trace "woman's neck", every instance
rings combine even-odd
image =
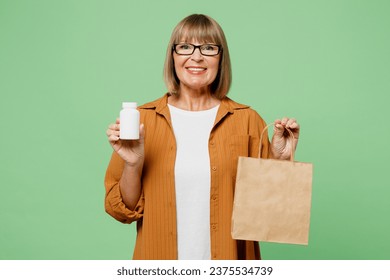
[[[173,95],[169,96],[168,101],[169,104],[181,109],[191,111],[196,111],[207,110],[212,108],[220,104],[220,100],[216,98],[208,91],[180,91],[178,95]]]
[[[168,102],[169,104],[181,109],[189,111],[198,111],[207,110],[212,108],[220,104],[220,100],[214,97],[210,94],[192,94],[180,93],[177,95],[172,95],[168,97]]]

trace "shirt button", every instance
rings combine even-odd
[[[210,144],[213,145],[216,143],[213,141],[211,141]]]
[[[212,226],[213,231],[214,230],[216,230],[216,225],[214,223]]]
[[[212,200],[215,200],[213,201],[217,200],[217,195],[212,195]]]
[[[212,168],[213,171],[216,171],[217,169],[216,165],[215,167],[214,165]]]

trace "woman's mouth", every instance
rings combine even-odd
[[[207,68],[201,67],[186,67],[186,70],[191,73],[195,74],[199,74],[202,73],[207,70]]]

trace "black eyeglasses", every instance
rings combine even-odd
[[[201,54],[207,56],[215,56],[219,54],[221,50],[221,46],[213,44],[193,45],[194,44],[185,43],[181,43],[179,44],[174,44],[173,46],[173,50],[179,55],[191,55],[194,53],[195,49],[199,48]]]

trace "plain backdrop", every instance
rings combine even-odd
[[[229,44],[233,70],[233,83],[229,96],[240,103],[249,104],[268,122],[284,116],[296,117],[302,128],[296,160],[314,163],[314,173],[310,239],[308,246],[261,243],[263,259],[390,259],[390,218],[389,147],[390,129],[388,118],[390,86],[390,2],[386,0],[294,0],[189,1],[129,0],[0,0],[0,259],[128,259],[132,257],[135,235],[135,225],[123,225],[104,212],[104,175],[112,151],[105,134],[108,125],[118,117],[122,101],[135,101],[140,104],[157,99],[166,92],[162,72],[167,45],[173,28],[184,17],[193,13],[205,13],[216,19],[224,29]]]

